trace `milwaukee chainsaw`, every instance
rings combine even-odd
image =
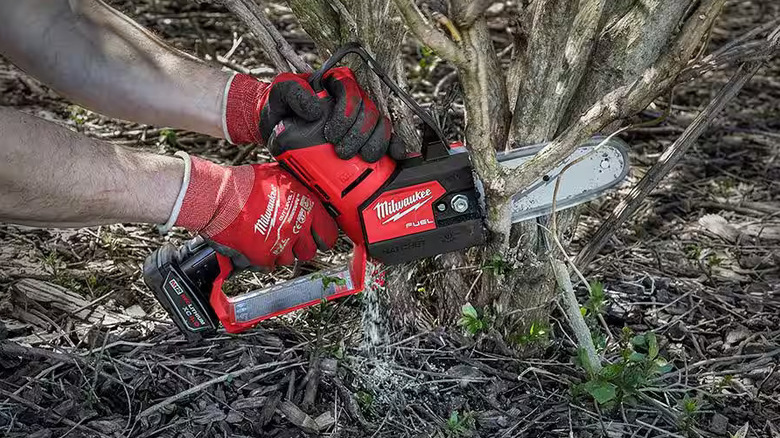
[[[276,127],[268,148],[277,161],[319,197],[353,245],[352,257],[347,265],[303,276],[283,283],[230,298],[221,289],[234,269],[229,258],[215,251],[200,236],[177,248],[169,243],[153,252],[144,262],[144,280],[179,328],[190,340],[215,333],[221,323],[227,332],[236,333],[249,329],[261,321],[302,308],[360,292],[364,289],[366,264],[369,257],[388,266],[479,245],[485,242],[484,216],[480,184],[475,178],[469,155],[460,143],[449,144],[435,120],[384,73],[373,58],[359,44],[351,43],[340,48],[310,79],[311,86],[326,103],[329,98],[321,85],[323,74],[350,53],[360,56],[366,64],[423,122],[423,142],[420,154],[398,162],[386,155],[374,164],[363,161],[359,155],[347,160],[338,159],[333,145],[326,142],[322,134],[326,116],[319,121],[285,120]],[[514,198],[512,204],[512,222],[518,222],[551,213],[555,180],[565,173],[557,194],[556,210],[561,210],[593,199],[619,183],[629,171],[626,149],[622,141],[591,139],[546,176]],[[500,165],[510,168],[520,166],[545,146],[534,145],[498,154]]]

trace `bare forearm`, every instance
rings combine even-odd
[[[144,123],[181,128],[222,137],[222,103],[224,91],[229,75],[165,44],[158,38],[119,12],[97,0],[0,0],[0,52],[23,70],[80,104],[97,112],[113,117]]]
[[[44,120],[9,109],[0,107],[0,221],[33,226],[50,226],[67,227],[129,222],[163,223],[167,221],[180,190],[185,166],[181,159],[139,152],[94,140]]]

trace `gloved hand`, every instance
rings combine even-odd
[[[223,126],[226,139],[232,143],[266,143],[276,125],[282,120],[289,117],[299,117],[311,123],[329,113],[323,110],[320,100],[307,81],[309,74],[280,73],[270,84],[261,82],[248,75],[236,74],[228,84]],[[359,86],[351,70],[345,67],[330,69],[324,77],[323,84],[332,100],[333,109],[325,126],[325,138],[333,144],[340,158],[348,159],[359,153],[366,161],[375,162],[390,150],[391,155],[398,160],[405,157],[404,145],[392,132],[392,126],[388,118],[380,115],[375,105]]]
[[[186,188],[178,210],[174,207],[171,223],[184,227],[209,239],[217,251],[230,257],[238,270],[253,266],[270,270],[277,265],[290,265],[296,260],[308,260],[315,256],[318,247],[324,250],[333,246],[338,236],[337,225],[314,195],[292,176],[283,170],[275,163],[246,165],[234,167],[221,166],[202,159],[178,152],[188,165],[184,180]]]
[[[325,126],[324,135],[328,142],[334,144],[337,155],[343,159],[348,159],[359,153],[363,159],[369,162],[375,162],[388,152],[396,161],[406,157],[405,146],[398,136],[392,134],[392,126],[389,118],[380,114],[375,105],[369,98],[367,94],[359,85],[352,71],[346,67],[339,67],[328,70],[323,77],[323,86],[334,101],[335,105]]]

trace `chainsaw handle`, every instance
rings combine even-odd
[[[349,295],[361,292],[365,284],[365,271],[367,260],[367,252],[363,244],[355,244],[349,264],[345,267],[338,268],[321,273],[315,273],[235,297],[227,297],[222,289],[224,283],[233,272],[233,264],[229,258],[219,253],[216,255],[219,268],[219,273],[213,282],[209,302],[212,308],[228,333],[239,333],[251,328],[261,321],[320,303],[322,300],[329,301]],[[328,281],[335,277],[344,281],[343,285]]]

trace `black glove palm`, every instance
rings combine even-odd
[[[392,126],[389,118],[381,115],[375,105],[368,97],[365,91],[361,89],[352,71],[346,67],[340,67],[329,70],[323,77],[323,86],[336,103],[324,128],[324,134],[327,141],[335,145],[336,152],[341,159],[348,159],[359,153],[363,159],[369,162],[376,162],[389,150],[390,155],[396,160],[403,159],[406,154],[404,145],[397,136],[392,133]]]

